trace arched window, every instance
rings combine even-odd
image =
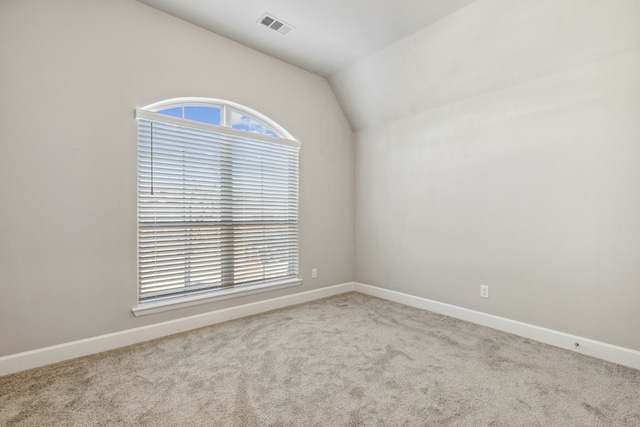
[[[244,106],[223,100],[200,98],[179,98],[153,104],[135,111],[139,126],[138,207],[138,307],[133,310],[136,315],[146,314],[187,305],[299,284],[298,269],[298,155],[300,144],[286,130],[265,116]]]

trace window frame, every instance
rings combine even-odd
[[[216,108],[220,109],[220,125],[190,120],[169,115],[162,115],[162,122],[167,124],[217,132],[237,137],[280,144],[299,149],[302,145],[284,128],[263,114],[237,103],[219,99],[188,97],[190,98],[176,98],[158,102],[136,110],[136,120],[158,121],[157,115],[163,110],[180,107],[197,106]],[[302,281],[299,274],[299,243],[296,243],[296,263],[295,278],[285,278],[281,280],[265,280],[252,284],[247,285],[237,284],[187,296],[169,297],[155,301],[142,301],[141,295],[140,256],[140,247],[138,247],[137,276],[137,306],[132,309],[135,316],[151,314],[206,303],[300,285]],[[239,112],[260,123],[264,128],[278,135],[277,137],[265,133],[242,130],[232,128],[232,123],[231,119],[233,111]],[[295,229],[296,242],[298,242],[299,192],[296,186],[295,199],[296,224]],[[137,244],[140,245],[140,212],[138,218]],[[296,183],[299,179],[299,160],[296,160]],[[138,181],[140,185],[141,166],[139,162],[138,169]],[[140,211],[140,194],[139,189],[137,207]],[[138,151],[142,143],[138,135]]]
[[[181,107],[192,106],[213,107],[221,109],[221,125],[219,126],[232,129],[232,111],[235,110],[253,118],[270,128],[282,139],[294,141],[299,144],[298,140],[283,127],[276,122],[265,115],[255,110],[235,102],[219,99],[199,97],[184,97],[170,99],[154,103],[139,109],[140,110],[155,112],[167,109]]]

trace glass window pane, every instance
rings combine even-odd
[[[184,109],[184,118],[186,119],[217,125],[221,125],[221,112],[220,108],[203,106],[185,106]]]
[[[254,118],[247,115],[238,111],[232,110],[232,126],[234,129],[243,130],[250,132],[258,133],[276,137],[280,137],[273,130],[265,126],[260,122]]]
[[[163,110],[158,111],[158,113],[176,117],[181,118],[183,117],[182,107],[174,107],[176,108],[171,108]]]

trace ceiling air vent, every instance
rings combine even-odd
[[[283,22],[283,21],[267,13],[257,22],[283,35],[287,34],[295,28],[292,26]]]

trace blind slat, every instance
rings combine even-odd
[[[265,283],[296,277],[298,273],[298,142],[236,131],[226,132],[224,128],[206,125],[200,126],[172,117],[164,124],[160,114],[144,112],[139,114],[138,251],[139,301],[144,302],[256,283]]]

